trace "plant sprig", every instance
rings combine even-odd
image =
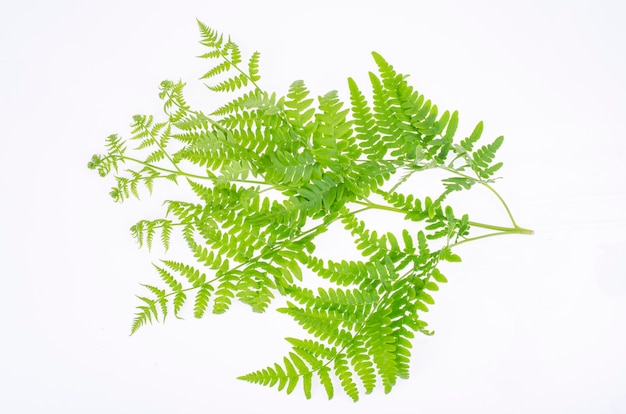
[[[431,294],[447,281],[440,269],[440,263],[462,261],[452,248],[464,243],[506,234],[533,234],[516,223],[508,205],[493,187],[495,173],[503,166],[494,160],[503,138],[481,145],[483,123],[479,123],[469,136],[459,140],[455,136],[459,120],[458,112],[441,111],[410,85],[380,54],[372,53],[379,73],[369,73],[373,99],[371,104],[353,79],[348,80],[350,103],[343,103],[334,90],[313,100],[303,81],[294,81],[284,97],[261,89],[259,67],[260,53],[254,52],[245,62],[238,44],[198,21],[202,45],[208,50],[200,57],[213,63],[202,78],[213,93],[237,93],[236,97],[209,114],[191,108],[184,99],[184,82],[163,81],[159,87],[165,116],[160,122],[153,116],[133,116],[132,136],[127,140],[113,134],[106,139],[106,154],[93,156],[88,165],[102,176],[113,174],[116,183],[109,194],[119,203],[132,196],[139,198],[142,187],[150,192],[160,179],[189,186],[190,200],[166,200],[166,217],[140,221],[130,229],[140,246],[152,247],[156,239],[168,250],[174,234],[178,234],[195,258],[194,264],[165,259],[154,266],[163,286],[143,285],[149,292],[140,296],[131,334],[147,323],[165,320],[170,313],[180,318],[186,304],[192,307],[194,317],[225,313],[236,299],[262,313],[279,296],[287,301],[277,311],[293,318],[308,334],[303,339],[285,338],[293,348],[280,362],[239,377],[243,380],[292,392],[299,384],[309,399],[314,379],[322,385],[330,399],[338,385],[354,401],[380,384],[388,393],[400,378],[409,378],[411,341],[416,333],[431,334],[421,316],[434,302]],[[502,205],[511,224],[497,225],[473,221],[446,202],[451,193],[472,190],[476,185],[486,187]],[[322,258],[315,253],[317,237],[340,225],[352,238],[361,259],[336,261]],[[412,175],[433,168],[446,173],[440,193],[428,197],[400,192],[401,187]],[[361,214],[371,210],[401,214],[408,224],[399,232],[372,230]],[[302,275],[315,275],[331,286],[312,290]]]

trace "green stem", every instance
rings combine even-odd
[[[513,227],[506,227],[487,224],[478,222],[468,221],[468,223],[472,226],[491,230],[495,230],[501,232],[510,233],[525,234],[530,235],[535,234],[533,230],[523,228],[516,225]]]
[[[190,178],[203,179],[213,180],[215,177],[206,176],[202,176],[184,172],[177,168],[177,170],[173,170],[153,165],[132,157],[123,156],[121,157],[122,161],[131,161],[148,167],[157,170],[172,174],[174,174]]]
[[[481,181],[480,183],[490,190],[500,201],[508,215],[511,222],[515,228],[519,227],[515,221],[511,212],[507,204],[497,191],[487,183]]]
[[[406,214],[406,211],[405,211],[401,209],[371,202],[364,202],[356,200],[355,200],[351,202],[361,205],[366,207],[366,208],[357,211],[362,211],[373,208],[381,210],[399,213]]]
[[[439,166],[439,168],[475,182],[476,182],[484,186],[495,195],[503,206],[511,222],[515,228],[519,228],[507,204],[498,192],[491,186],[486,182],[480,179],[478,179],[462,173],[452,168],[444,166]]]
[[[460,245],[464,243],[473,241],[486,238],[498,236],[512,234],[533,234],[534,231],[520,228],[521,231],[503,231],[492,233],[485,234],[483,235],[470,238],[466,238],[459,242],[451,244],[450,247],[455,247]]]
[[[131,161],[148,167],[156,170],[171,174],[175,174],[181,176],[198,179],[209,180],[214,181],[216,177],[198,175],[185,172],[181,170],[173,170],[161,167],[151,164],[145,162],[135,158],[125,156],[121,157],[122,161]],[[273,185],[263,181],[249,180],[245,180],[239,179],[237,180],[229,180],[232,182],[252,184],[259,185]],[[154,178],[160,178],[159,176]]]
[[[509,227],[499,226],[477,222],[471,221],[467,223],[474,227],[482,228],[491,230],[495,230],[502,233],[513,234],[526,234],[530,235],[535,233],[531,230],[520,227],[515,224],[514,227]],[[408,213],[407,212],[399,208],[384,205],[371,202],[353,201],[353,203],[365,206],[366,208],[357,211],[364,211],[364,210],[373,208],[381,210],[404,214]]]

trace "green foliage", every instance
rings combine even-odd
[[[166,217],[140,221],[130,228],[140,247],[152,248],[157,240],[167,250],[177,236],[196,260],[191,264],[168,259],[154,265],[161,286],[143,285],[147,292],[140,296],[131,334],[147,323],[165,320],[170,313],[180,319],[187,304],[195,318],[226,312],[237,299],[256,312],[264,312],[279,298],[285,299],[277,311],[292,318],[308,334],[302,339],[286,338],[292,349],[281,361],[239,378],[290,393],[300,385],[307,399],[311,397],[313,383],[318,381],[330,399],[338,387],[354,400],[380,386],[388,393],[399,379],[409,378],[412,341],[416,333],[431,334],[422,316],[434,302],[432,295],[447,279],[440,270],[441,262],[461,262],[453,247],[473,240],[505,234],[532,234],[515,223],[506,204],[492,186],[494,174],[503,164],[494,160],[503,138],[478,147],[484,125],[480,122],[469,137],[457,141],[458,112],[443,112],[413,88],[380,54],[372,53],[379,72],[370,74],[371,104],[353,79],[348,80],[350,103],[343,103],[335,90],[319,97],[316,105],[303,81],[294,81],[284,97],[261,89],[258,51],[245,60],[236,43],[198,21],[202,45],[208,50],[200,56],[212,64],[201,78],[212,93],[227,93],[229,101],[208,114],[191,108],[184,99],[184,82],[162,81],[159,94],[165,113],[161,122],[151,115],[135,115],[130,140],[112,134],[106,141],[106,154],[93,156],[88,165],[102,176],[114,175],[113,199],[120,202],[153,190],[154,184],[161,179],[188,186],[190,199],[165,201]],[[487,187],[503,205],[512,223],[508,227],[474,222],[445,203],[450,193],[469,190],[477,185]],[[331,228],[350,236],[361,258],[353,260],[328,260],[315,254],[316,238]],[[413,174],[433,168],[445,172],[440,193],[428,196],[401,192],[401,188]],[[377,210],[384,214],[401,214],[408,225],[399,232],[374,230],[361,216],[366,210]],[[304,282],[315,275],[330,287],[313,289]]]

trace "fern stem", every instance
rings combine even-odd
[[[215,181],[216,177],[207,175],[208,176],[203,176],[185,172],[179,169],[177,170],[173,170],[147,163],[138,159],[130,157],[123,156],[121,157],[122,161],[131,161],[148,167],[157,170],[167,173],[174,174],[185,177],[190,178],[208,180]],[[273,185],[263,181],[250,180],[240,179],[233,179],[229,182],[243,183],[261,185]],[[159,176],[153,178],[168,178],[165,176]]]
[[[213,180],[215,177],[206,176],[202,176],[185,172],[177,168],[177,170],[173,170],[151,164],[132,157],[123,156],[121,157],[122,161],[131,161],[148,167],[157,170],[172,174],[176,174],[182,176],[189,177],[187,178],[206,179]]]
[[[516,222],[507,204],[499,193],[491,186],[484,180],[478,179],[462,173],[452,168],[444,166],[437,166],[444,170],[478,183],[484,186],[496,196],[504,208],[511,222],[516,229],[520,228]],[[527,234],[533,234],[532,233]]]
[[[498,192],[486,182],[481,182],[482,186],[483,185],[491,191],[499,200],[503,206],[508,215],[511,222],[515,228],[519,228],[519,227],[515,221],[511,212],[507,204]]]
[[[526,234],[530,235],[535,234],[533,230],[522,228],[515,224],[514,227],[507,227],[494,225],[471,221],[467,223],[472,226],[491,230],[495,230],[499,232],[510,234]],[[367,207],[357,211],[363,211],[371,208],[398,213],[403,214],[407,214],[407,211],[395,207],[369,202],[353,201],[353,203]]]
[[[358,212],[367,210],[368,209],[373,209],[371,208],[387,211],[394,212],[404,214],[408,213],[407,212],[401,209],[393,207],[375,203],[371,202],[364,202],[356,200],[353,201],[353,203],[361,205],[367,207],[360,210],[358,210]]]
[[[533,230],[523,228],[518,226],[510,227],[506,227],[487,224],[483,223],[468,221],[468,223],[470,226],[482,228],[510,234],[525,234],[530,235],[535,234]]]
[[[491,233],[486,234],[470,238],[465,238],[464,240],[451,244],[450,247],[455,247],[460,245],[464,243],[473,241],[486,238],[516,233],[525,234],[533,234],[532,230],[520,229],[525,231],[517,231],[513,232],[511,231],[502,231]]]

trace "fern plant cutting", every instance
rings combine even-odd
[[[506,203],[494,188],[495,173],[503,166],[494,157],[504,138],[482,143],[482,122],[466,138],[457,139],[458,112],[442,111],[420,94],[380,54],[372,53],[378,73],[369,73],[372,103],[353,79],[348,79],[350,103],[343,103],[335,90],[313,100],[303,81],[294,81],[284,97],[264,90],[260,85],[258,51],[245,60],[237,44],[198,21],[204,53],[201,57],[212,64],[203,77],[212,93],[225,94],[227,103],[209,113],[190,108],[184,97],[184,82],[163,81],[159,95],[165,105],[162,117],[138,115],[133,118],[132,135],[128,140],[113,134],[106,139],[106,154],[94,155],[88,165],[102,176],[114,175],[115,183],[110,195],[120,202],[165,180],[188,186],[190,199],[165,201],[165,217],[140,221],[130,229],[140,246],[152,247],[156,237],[166,250],[176,240],[186,245],[195,259],[191,262],[164,259],[154,265],[158,282],[144,285],[130,333],[151,322],[189,313],[200,319],[208,313],[225,313],[236,299],[260,313],[270,309],[271,303],[282,302],[277,311],[294,319],[306,333],[300,338],[286,338],[292,350],[280,361],[270,361],[268,367],[243,375],[239,379],[292,392],[298,386],[309,399],[314,382],[320,384],[330,399],[339,388],[355,401],[379,385],[388,393],[400,378],[408,378],[412,339],[416,333],[430,334],[422,315],[434,303],[431,293],[447,280],[439,268],[442,263],[462,260],[452,249],[462,243],[505,234],[533,234],[516,223]],[[500,202],[511,222],[507,226],[477,222],[448,203],[451,193],[471,190],[483,186]],[[347,232],[360,255],[356,260],[331,260],[315,254],[318,237],[333,228]],[[444,173],[440,192],[420,197],[406,190],[411,175],[434,169]],[[369,226],[362,213],[377,210],[403,217],[407,225],[400,231],[378,231]],[[322,287],[313,287],[315,278],[322,280]]]

